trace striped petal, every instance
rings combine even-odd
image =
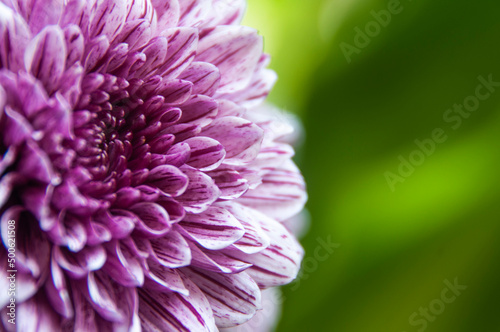
[[[182,228],[189,237],[205,248],[212,250],[220,250],[238,241],[244,234],[245,230],[235,217],[225,209],[219,206],[211,206],[204,212],[197,214],[187,214],[179,224],[180,228]]]
[[[212,310],[208,301],[203,293],[193,282],[186,278],[184,281],[186,288],[189,292],[189,296],[184,295],[176,292],[158,292],[139,290],[139,314],[144,331],[183,331],[216,332],[218,330],[215,324]]]

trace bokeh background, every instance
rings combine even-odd
[[[265,50],[274,57],[271,66],[281,77],[269,98],[274,104],[299,116],[305,127],[306,137],[296,157],[307,181],[309,196],[310,229],[301,241],[307,251],[302,273],[297,282],[282,289],[285,299],[278,331],[401,332],[405,331],[500,332],[500,241],[500,87],[479,103],[476,111],[459,115],[461,123],[444,119],[449,109],[475,94],[479,75],[500,83],[500,3],[496,1],[446,0],[401,0],[397,14],[391,15],[391,22],[377,31],[372,25],[370,42],[346,57],[340,45],[354,45],[358,29],[365,31],[366,25],[374,20],[373,14],[394,5],[392,1],[356,0],[249,0],[245,24],[257,28],[265,39]],[[418,156],[415,140],[426,141],[438,127],[448,137],[412,169],[400,174],[400,160]],[[459,284],[468,286],[453,301],[440,308],[439,301],[447,279],[453,283],[456,277]],[[325,257],[325,252],[314,255],[323,240],[340,245]],[[418,310],[434,305],[434,313],[427,319]],[[402,177],[391,187],[386,172]]]

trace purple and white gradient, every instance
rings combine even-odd
[[[277,78],[267,67],[270,58],[262,52],[262,39],[254,29],[239,25],[245,6],[244,0],[0,0],[0,224],[3,244],[0,248],[0,289],[5,289],[7,269],[7,220],[16,219],[17,331],[216,331],[248,322],[261,308],[261,290],[289,283],[297,274],[304,251],[284,224],[302,210],[306,197],[303,178],[291,159],[294,152],[286,138],[292,128],[260,106]],[[0,292],[0,308],[4,308],[9,300],[7,292]],[[13,330],[3,309],[3,330]]]

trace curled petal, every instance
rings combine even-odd
[[[65,272],[67,274],[73,278],[78,279],[86,276],[89,272],[98,270],[103,266],[106,261],[106,252],[102,246],[86,247],[77,253],[73,253],[61,247],[55,246],[53,250],[53,258]]]

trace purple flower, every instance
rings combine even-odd
[[[4,246],[0,246],[0,289],[8,289],[8,249],[11,243],[10,220],[15,220],[16,326],[8,323],[7,309],[2,310],[3,329],[26,331],[126,331],[212,331],[248,322],[261,307],[261,290],[290,282],[297,274],[304,251],[284,224],[301,210],[306,198],[302,176],[291,160],[294,151],[285,139],[291,128],[266,108],[257,107],[266,97],[276,78],[266,67],[270,58],[262,52],[262,40],[255,30],[238,25],[246,3],[242,0],[0,0],[0,193],[1,233]],[[0,292],[0,306],[5,309],[11,295]]]

